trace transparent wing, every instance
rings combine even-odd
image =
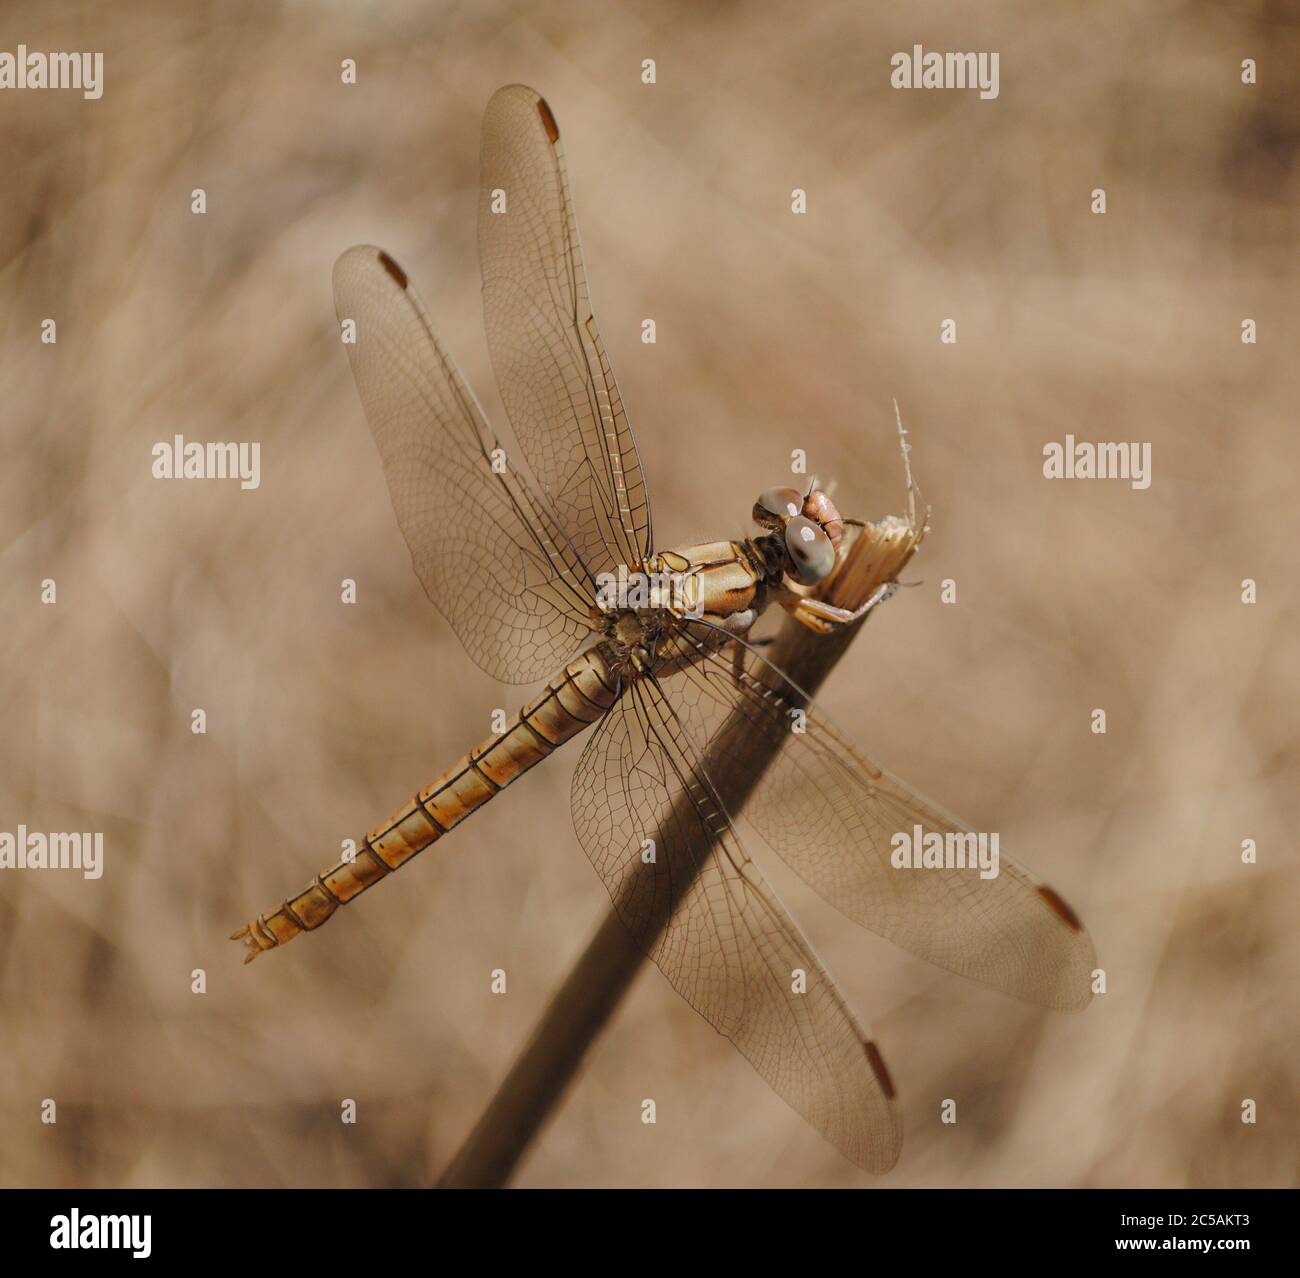
[[[473,659],[489,673],[506,682],[527,683],[551,674],[590,636],[596,588],[546,505],[512,467],[455,363],[439,341],[422,306],[400,267],[380,249],[357,245],[338,258],[333,275],[337,316],[356,321],[356,341],[347,347],[359,393],[382,461],[396,515],[424,589],[452,626]]]
[[[549,106],[534,90],[515,84],[495,92],[486,110],[482,133],[479,241],[487,338],[500,390],[528,465],[554,508],[567,535],[592,575],[624,565],[638,568],[651,555],[650,501],[635,441],[593,313],[558,127]]]
[[[1089,935],[1063,898],[1002,852],[997,877],[984,880],[977,870],[949,868],[902,869],[891,865],[891,838],[896,832],[951,835],[971,830],[866,757],[770,662],[752,648],[743,649],[741,666],[716,649],[716,630],[693,623],[684,630],[703,655],[699,663],[664,679],[682,723],[711,760],[706,743],[725,740],[729,765],[744,768],[745,751],[775,744],[779,750],[748,796],[743,815],[802,879],[849,918],[937,965],[1015,996],[1061,1010],[1078,1010],[1089,1003],[1095,958]],[[802,732],[793,731],[795,709],[803,709]]]
[[[670,703],[652,679],[636,679],[597,727],[582,756],[573,780],[573,811],[578,837],[608,889],[617,912],[635,940],[687,1002],[736,1046],[774,1090],[852,1160],[871,1171],[886,1171],[898,1157],[901,1129],[884,1063],[824,966],[743,846]],[[654,840],[654,860],[643,858],[643,840]],[[795,992],[798,972],[806,973],[806,992]]]

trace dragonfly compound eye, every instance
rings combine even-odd
[[[804,498],[797,490],[790,488],[771,488],[761,494],[753,509],[753,517],[756,523],[769,528],[780,528],[786,520],[800,514]]]
[[[802,584],[813,585],[825,579],[830,573],[835,563],[835,550],[829,537],[818,524],[804,516],[800,515],[789,520],[785,530],[785,545],[791,574]]]

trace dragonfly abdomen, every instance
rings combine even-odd
[[[326,922],[334,912],[431,845],[516,779],[607,712],[619,695],[618,683],[602,644],[577,657],[498,732],[479,744],[393,815],[362,838],[355,852],[319,874],[305,890],[244,926],[230,938],[244,941],[249,950],[244,962]]]

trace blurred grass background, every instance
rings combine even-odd
[[[597,309],[650,476],[660,545],[746,534],[754,494],[787,476],[791,448],[804,448],[846,512],[872,518],[903,506],[890,398],[900,399],[934,526],[905,591],[871,625],[827,686],[823,702],[868,752],[1003,843],[1058,889],[1090,925],[1110,991],[1077,1019],[1040,1012],[928,967],[853,927],[754,849],[880,1042],[901,1094],[907,1142],[897,1171],[877,1182],[838,1157],[649,968],[519,1175],[520,1185],[1282,1185],[1296,1181],[1296,301],[1300,19],[1287,3],[913,4],[900,11],[852,5],[278,3],[113,7],[17,0],[3,46],[105,52],[105,95],[0,92],[0,616],[0,828],[104,830],[105,876],[0,875],[0,1184],[31,1185],[404,1185],[430,1182],[457,1147],[607,904],[569,825],[570,748],[327,929],[245,969],[228,932],[281,899],[487,732],[490,710],[522,702],[473,667],[414,579],[338,340],[328,282],[334,257],[358,240],[384,245],[405,267],[490,412],[500,413],[482,335],[475,246],[478,120],[494,88],[521,79],[546,94],[562,126]],[[1040,449],[1065,436],[1152,442],[1153,485],[1046,483]],[[149,448],[172,438],[261,441],[262,487],[153,481]],[[1001,96],[891,90],[888,58],[912,47],[1000,52]],[[359,606],[338,604],[343,577],[359,581]],[[1258,59],[1259,85],[1240,84],[1241,58]],[[808,190],[808,215],[790,215],[791,188]],[[38,1121],[42,1098],[58,1100],[57,1126]],[[58,320],[58,345],[39,344],[43,318]],[[958,320],[958,345],[939,344],[943,318]],[[1258,321],[1259,345],[1239,342],[1242,318]],[[957,1126],[938,1123],[942,1099],[958,1101]],[[1088,731],[1093,707],[1107,709],[1107,736]],[[1242,839],[1258,841],[1259,865],[1240,864]],[[1259,581],[1259,603],[1240,603],[1242,578]]]

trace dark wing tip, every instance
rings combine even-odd
[[[1051,888],[1045,885],[1039,885],[1037,891],[1051,910],[1073,931],[1082,933],[1083,927],[1080,919],[1070,906]]]
[[[537,103],[538,112],[551,144],[555,144],[559,140],[560,134],[558,124],[546,100],[539,97]]]
[[[383,250],[378,250],[378,262],[394,280],[402,290],[406,290],[408,283],[408,278],[405,272],[395,260]]]
[[[867,1041],[864,1046],[868,1061],[886,1097],[891,1100],[895,1099],[896,1094],[894,1086],[881,1054],[874,1042]]]

